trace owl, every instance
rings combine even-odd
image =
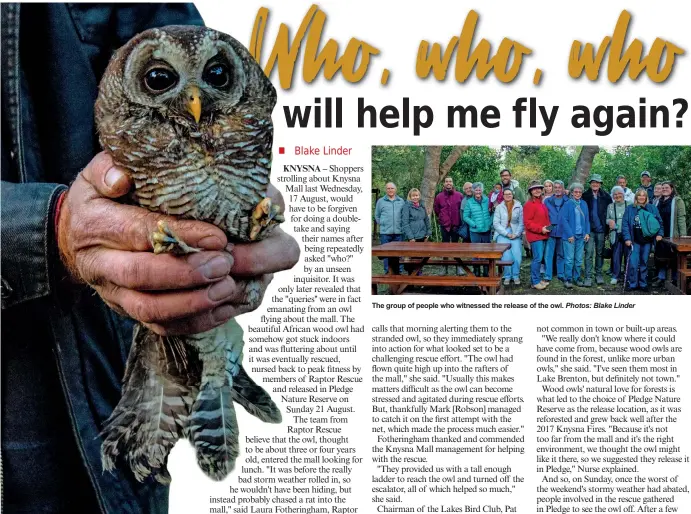
[[[114,53],[100,84],[95,110],[100,143],[116,164],[129,171],[135,187],[127,201],[162,214],[209,222],[223,229],[230,242],[251,242],[264,238],[284,217],[266,195],[269,181],[273,132],[271,114],[277,99],[275,89],[246,49],[231,36],[203,27],[189,26],[170,26],[142,32]],[[171,480],[166,467],[169,452],[179,438],[189,438],[195,448],[198,464],[210,478],[221,480],[232,470],[239,451],[238,427],[233,402],[239,403],[249,412],[265,422],[280,423],[281,413],[268,394],[249,377],[242,366],[243,350],[243,331],[234,319],[224,325],[204,333],[181,337],[166,337],[155,334],[142,324],[136,324],[123,382],[122,398],[103,428],[102,461],[105,470],[111,471],[121,462],[126,463],[140,482],[150,477],[164,484]],[[183,254],[197,251],[179,238],[161,221],[151,239],[153,251]],[[247,303],[258,302],[261,290],[258,281],[248,280],[244,283]]]

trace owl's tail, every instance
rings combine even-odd
[[[232,400],[232,386],[228,385],[218,388],[207,384],[200,390],[197,400],[194,404],[189,422],[189,436],[196,450],[198,464],[209,477],[216,480],[223,480],[234,468],[236,459],[239,454],[239,447],[238,428],[235,410]]]
[[[280,411],[267,392],[260,386],[255,383],[247,374],[244,367],[240,366],[238,374],[233,379],[233,388],[232,397],[234,401],[241,405],[251,414],[261,420],[268,423],[280,423],[283,419]]]
[[[243,406],[249,413],[266,422],[277,423],[281,421],[281,413],[266,391],[256,384],[247,374],[241,364],[244,344],[242,329],[233,318],[226,324],[200,337],[200,358],[204,363],[203,379],[199,394],[193,406],[189,421],[187,434],[196,449],[198,464],[209,477],[221,481],[233,470],[239,451],[239,436],[234,401]],[[218,359],[220,352],[225,352],[225,359]]]
[[[107,422],[102,432],[101,458],[104,470],[113,471],[119,458],[127,462],[137,480],[143,482],[148,476],[166,485],[171,480],[166,467],[169,452],[180,437],[188,419],[197,390],[163,375],[159,367],[161,356],[185,350],[174,341],[158,336],[143,326],[137,326],[128,361],[121,400]],[[177,362],[182,362],[181,355],[176,355]]]

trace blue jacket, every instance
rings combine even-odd
[[[478,202],[474,197],[470,198],[466,201],[463,213],[463,220],[468,224],[470,232],[482,233],[490,231],[492,224],[492,218],[489,211],[489,198],[483,195],[481,202]]]
[[[400,196],[396,196],[391,201],[388,196],[384,196],[377,201],[375,208],[375,220],[379,227],[379,234],[402,234],[402,210],[405,202]]]
[[[561,233],[561,229],[559,225],[559,216],[560,212],[568,202],[569,198],[566,196],[562,196],[563,202],[560,208],[557,207],[555,202],[556,198],[554,195],[547,198],[543,202],[548,209],[549,215],[550,223],[556,225],[555,229],[550,233],[550,237],[555,237],[559,238],[562,237]]]
[[[402,210],[402,228],[404,240],[421,239],[432,235],[430,220],[422,202],[416,208],[411,201],[406,201]]]
[[[622,222],[622,235],[625,241],[634,241],[634,221],[637,208],[633,205],[626,206],[626,210]],[[663,230],[663,223],[658,210],[655,206],[650,203],[645,205],[645,209],[656,217],[660,225],[660,229],[656,235],[662,236],[664,235]]]
[[[147,514],[168,512],[168,487],[152,482],[138,483],[129,471],[102,472],[99,432],[120,398],[120,386],[132,337],[132,321],[114,314],[90,288],[72,283],[64,274],[54,240],[53,215],[57,197],[99,150],[94,123],[94,107],[98,83],[112,53],[137,33],[152,27],[174,24],[203,24],[192,4],[2,4],[2,192],[2,425],[3,511],[14,512],[63,512],[65,499],[70,497],[70,512]],[[41,50],[28,52],[29,42]]]
[[[569,199],[560,211],[558,223],[561,236],[564,240],[575,236],[576,224],[576,204],[573,199]],[[588,206],[585,201],[581,200],[580,205],[584,215],[583,226],[583,235],[590,234],[590,223]]]

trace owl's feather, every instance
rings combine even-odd
[[[111,60],[101,82],[95,109],[99,140],[116,164],[128,170],[135,185],[130,202],[155,212],[213,223],[226,233],[230,242],[248,242],[266,237],[282,216],[272,216],[258,224],[252,213],[265,198],[270,176],[273,128],[270,116],[276,102],[276,90],[247,50],[232,37],[204,27],[173,26],[145,31],[120,48]],[[111,470],[120,458],[126,462],[140,482],[150,476],[162,482],[169,480],[166,465],[168,455],[177,438],[190,437],[196,449],[199,466],[213,479],[222,479],[233,469],[239,451],[237,422],[232,401],[236,401],[257,418],[273,423],[281,421],[280,412],[267,393],[250,379],[242,367],[243,336],[239,325],[234,321],[203,334],[174,338],[160,337],[139,324],[128,362],[121,400],[105,426],[102,453],[104,469]],[[152,91],[142,79],[151,67],[164,65],[180,80],[166,90]],[[208,64],[220,62],[227,68],[230,79],[227,87],[217,87],[203,77]],[[193,117],[185,111],[186,92],[193,90],[201,105],[201,113]]]
[[[150,475],[162,483],[170,482],[165,466],[168,454],[185,429],[197,394],[202,371],[200,363],[187,348],[174,338],[161,337],[141,325],[137,325],[134,332],[133,345],[128,360],[123,389],[123,396],[103,429],[102,462],[105,470],[113,470],[119,456],[123,455],[138,480],[142,481]]]

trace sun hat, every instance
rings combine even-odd
[[[535,180],[533,182],[532,180],[527,190],[529,192],[533,189],[537,188],[541,188],[544,189],[544,185],[542,185],[539,181]]]

